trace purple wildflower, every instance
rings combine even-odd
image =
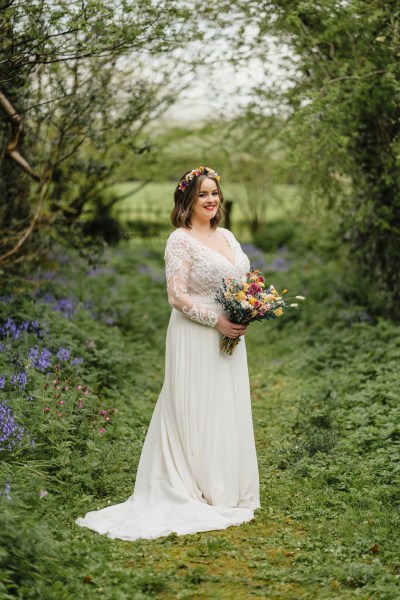
[[[39,355],[39,350],[38,346],[36,346],[30,350],[28,355],[33,367],[43,372],[50,367],[52,354],[50,351],[43,347]]]
[[[18,424],[12,411],[11,407],[7,405],[6,400],[0,402],[0,450],[12,450],[16,444],[19,448],[22,444],[22,440],[27,434],[25,428]]]
[[[75,302],[72,298],[64,298],[58,299],[54,296],[50,294],[44,294],[39,301],[43,302],[48,305],[51,309],[55,311],[60,312],[67,318],[72,316],[76,313],[76,309]]]
[[[0,389],[4,389],[5,385],[5,380],[6,378],[4,374],[0,376]]]
[[[273,271],[284,272],[288,271],[290,267],[291,261],[287,260],[286,260],[280,256],[277,256],[269,266],[269,270]]]
[[[61,360],[65,361],[69,359],[71,352],[68,348],[60,347],[56,355],[59,360]]]
[[[0,352],[2,352],[3,348],[3,344],[0,343]]]
[[[74,366],[82,364],[84,361],[85,360],[81,357],[76,357],[72,359],[71,364]]]
[[[0,496],[4,496],[3,495],[8,499],[6,500],[11,500],[11,491],[10,480],[7,480],[6,484],[5,484],[3,492],[0,492]]]
[[[34,346],[36,347],[31,348],[28,353],[28,357],[31,361],[35,361],[38,358],[39,354],[39,350],[38,346]]]
[[[24,369],[23,371],[15,373],[11,378],[11,382],[13,386],[17,387],[17,386],[22,390],[24,389],[27,383],[27,379],[26,372]]]

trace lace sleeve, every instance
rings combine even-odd
[[[180,311],[193,321],[213,327],[218,323],[218,315],[207,307],[195,301],[188,292],[188,282],[192,261],[189,242],[180,236],[175,236],[172,234],[168,240],[165,252],[166,278],[167,282],[168,299],[171,306]]]

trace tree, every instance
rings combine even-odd
[[[251,31],[246,37],[252,56],[256,54],[267,63],[271,39],[289,49],[285,56],[288,85],[283,89],[273,89],[265,83],[256,90],[257,118],[271,110],[272,102],[279,100],[281,113],[286,115],[285,138],[300,181],[321,203],[325,198],[338,209],[341,220],[341,234],[359,274],[372,284],[375,299],[379,290],[385,296],[378,301],[393,316],[400,319],[400,269],[400,173],[399,165],[400,145],[400,7],[398,1],[355,0],[351,1],[250,0],[237,6],[245,16],[241,34]]]
[[[180,89],[179,77],[185,61],[163,60],[163,55],[171,52],[200,35],[188,2],[183,6],[176,0],[170,2],[141,0],[132,3],[125,0],[89,0],[80,2],[37,0],[27,3],[17,0],[0,0],[0,33],[2,42],[0,68],[0,103],[4,116],[0,123],[0,146],[6,150],[0,164],[0,265],[26,258],[27,247],[31,234],[40,222],[53,225],[56,221],[68,224],[79,216],[118,163],[123,141],[136,151],[135,140],[139,130],[172,101]],[[38,184],[31,183],[32,178],[39,180]]]

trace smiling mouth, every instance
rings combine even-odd
[[[215,206],[217,205],[207,205],[209,206],[205,206],[206,211],[207,210],[211,210],[217,207]]]

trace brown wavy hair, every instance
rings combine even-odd
[[[216,215],[211,219],[210,223],[212,229],[216,229],[224,215],[224,209],[222,208],[223,196],[218,180],[214,176],[202,174],[193,178],[184,190],[180,190],[178,185],[174,194],[174,207],[171,213],[171,223],[177,228],[182,227],[192,229],[191,218],[194,206],[198,198],[202,181],[206,178],[212,179],[216,184],[218,190],[220,201]],[[183,179],[191,171],[188,171],[179,179]]]

